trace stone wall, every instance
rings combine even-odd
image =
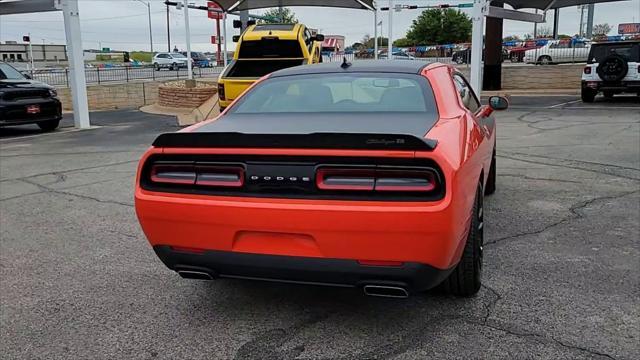
[[[581,86],[581,75],[585,64],[567,64],[565,65],[553,65],[537,66],[533,65],[513,66],[504,66],[502,69],[502,87],[504,91],[513,90],[542,90],[565,89],[579,90]],[[470,72],[469,67],[459,67],[459,69],[468,79]]]
[[[90,110],[109,110],[129,108],[136,108],[151,104],[156,103],[158,98],[158,88],[161,82],[131,82],[129,83],[91,85],[87,86],[88,105]],[[69,111],[73,110],[72,100],[69,88],[59,88],[58,93],[63,106],[63,110]]]
[[[157,101],[158,105],[166,107],[185,108],[196,108],[217,93],[217,88],[213,86],[197,87],[193,88],[175,87],[161,85],[158,89],[159,96]]]

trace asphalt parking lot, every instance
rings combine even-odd
[[[640,359],[640,103],[637,96],[584,105],[575,96],[551,97],[513,97],[511,110],[498,115],[498,193],[486,199],[484,287],[476,298],[460,299],[432,292],[400,300],[365,297],[355,290],[226,280],[206,282],[184,280],[164,267],[150,248],[136,220],[133,205],[134,176],[138,158],[158,133],[178,130],[171,118],[142,114],[136,111],[105,112],[92,114],[97,129],[77,131],[67,127],[47,135],[30,126],[0,129],[0,359],[370,359],[375,358],[420,359],[517,358],[582,359],[587,358]]]

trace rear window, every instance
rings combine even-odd
[[[303,58],[303,53],[299,40],[280,40],[277,38],[264,38],[260,40],[246,41],[241,42],[240,47],[239,58],[245,58],[243,59],[254,58]]]
[[[401,74],[348,73],[350,74],[319,74],[292,76],[268,79],[259,84],[239,100],[237,104],[230,109],[231,113],[245,114],[258,113],[372,113],[388,112],[415,113],[433,112],[435,108],[432,90],[425,79],[417,75]]]
[[[238,60],[230,67],[224,76],[226,78],[258,78],[271,73],[275,71],[304,64],[305,59],[297,60],[290,60],[272,59],[270,60]]]
[[[267,31],[271,30],[276,31],[292,31],[294,28],[295,24],[259,24],[255,26],[254,31]]]
[[[620,43],[618,44],[598,44],[592,45],[588,61],[590,63],[598,63],[603,61],[607,57],[613,53],[622,57],[627,61],[632,62],[640,62],[640,43]]]

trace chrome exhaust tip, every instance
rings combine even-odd
[[[208,280],[213,280],[213,277],[208,273],[199,271],[187,270],[178,270],[177,273],[183,278],[187,279]]]
[[[382,297],[393,298],[407,298],[409,295],[408,291],[405,288],[393,286],[373,285],[365,285],[363,288],[365,295],[370,296]]]

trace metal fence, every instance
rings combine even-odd
[[[157,71],[151,66],[143,67],[124,67],[102,68],[85,68],[85,75],[87,84],[96,84],[126,82],[145,80],[159,80],[186,79],[188,74],[188,69],[165,70],[163,69]],[[53,86],[66,87],[70,86],[70,72],[68,68],[55,68],[53,69],[39,69],[32,72],[26,70],[24,73],[30,76],[35,80],[43,82]],[[223,67],[200,68],[198,67],[193,69],[194,78],[215,78],[222,71]]]

